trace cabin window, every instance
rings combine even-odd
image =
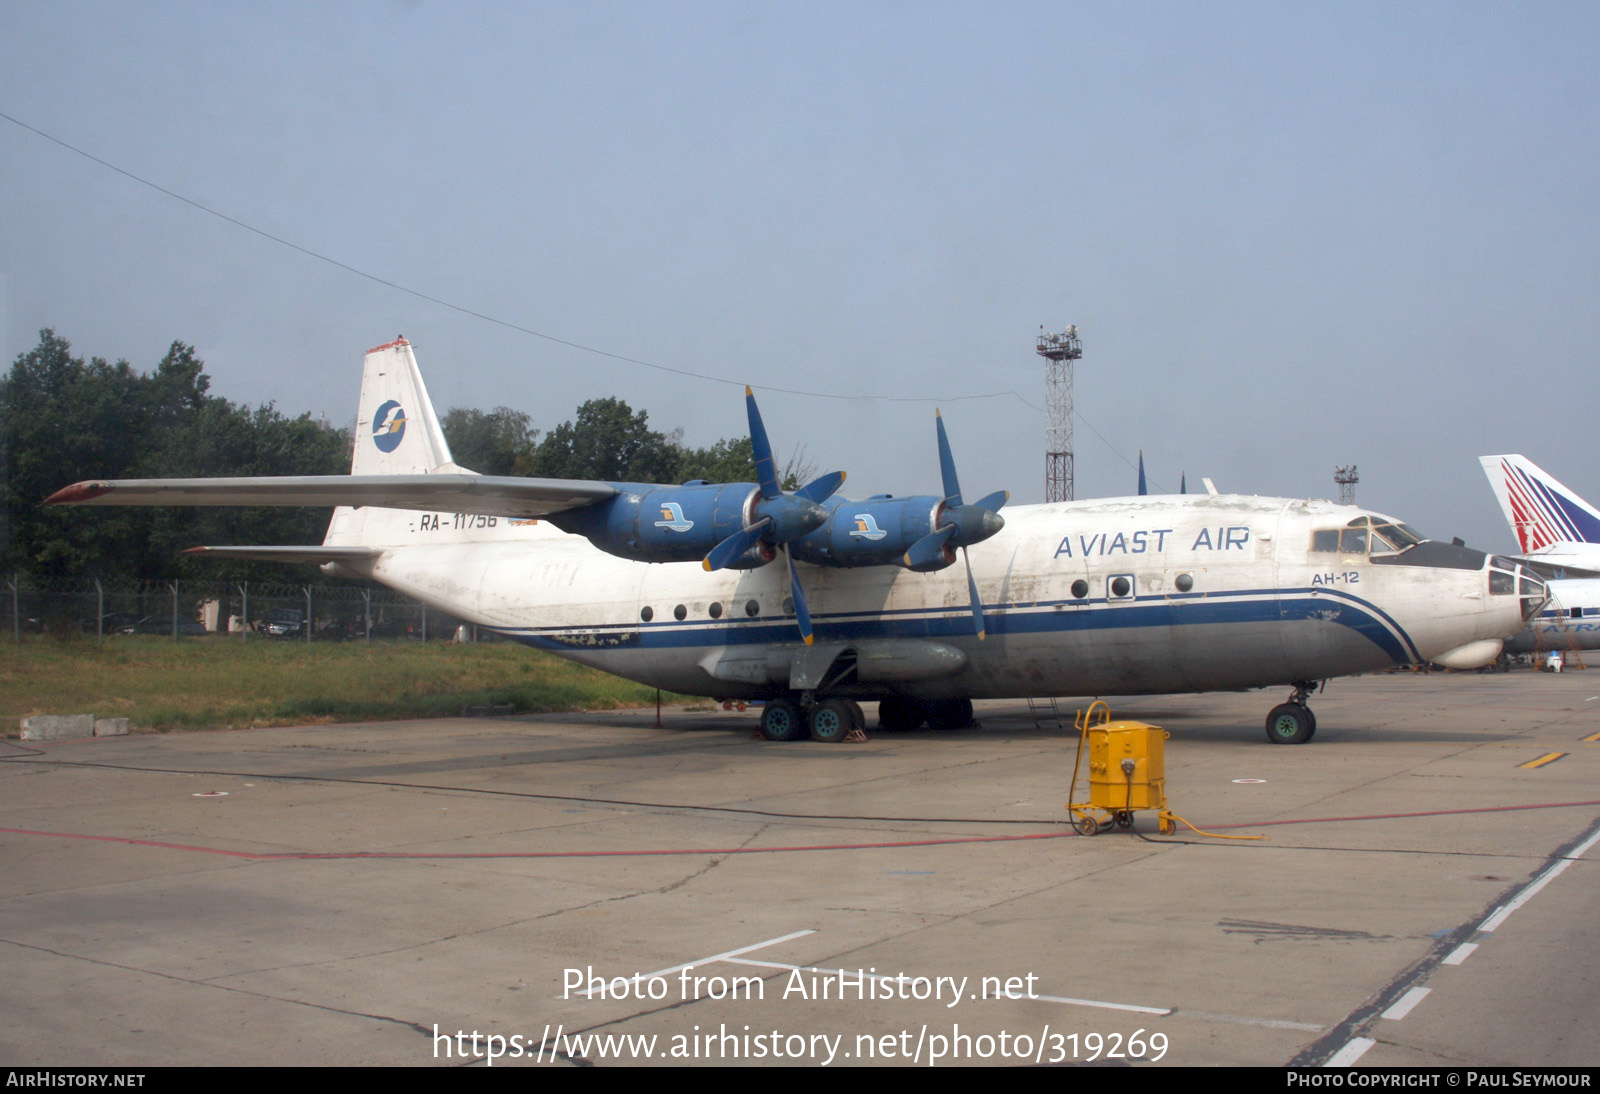
[[[745,610],[746,616],[754,617],[758,615],[760,610],[759,602],[754,599],[746,601]]]
[[[783,612],[790,615],[794,614],[794,600],[790,597],[785,597],[783,601]]]
[[[1108,594],[1113,599],[1126,599],[1131,597],[1133,590],[1132,575],[1114,575],[1108,579]]]
[[[712,602],[709,607],[709,614],[712,619],[719,619],[723,613],[723,608],[720,602]]]
[[[650,606],[646,606],[641,609],[640,615],[643,622],[650,622],[653,618],[653,610]]]
[[[1192,590],[1194,583],[1192,576],[1188,573],[1178,574],[1175,580],[1175,587],[1181,592],[1187,593]]]
[[[1071,593],[1073,598],[1078,599],[1084,599],[1088,597],[1089,587],[1087,581],[1079,579],[1074,581],[1071,587]]]
[[[680,604],[675,606],[673,614],[676,619],[682,621],[686,619],[687,613],[686,605]]]

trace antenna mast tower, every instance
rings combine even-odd
[[[1335,467],[1334,480],[1339,487],[1339,503],[1343,505],[1355,505],[1355,487],[1359,480],[1356,464],[1345,467]]]
[[[1046,360],[1047,449],[1046,454],[1046,502],[1074,500],[1073,415],[1073,362],[1081,358],[1082,352],[1077,329],[1074,325],[1059,333],[1047,333],[1041,325],[1035,351]]]

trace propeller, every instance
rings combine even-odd
[[[935,411],[942,481],[945,496],[937,514],[935,530],[912,545],[903,557],[904,566],[915,571],[929,571],[943,568],[955,562],[955,549],[959,547],[966,565],[970,603],[977,637],[981,640],[987,636],[983,605],[979,596],[966,548],[991,537],[1003,528],[1004,521],[997,511],[1010,499],[1008,491],[996,491],[969,505],[963,502],[953,457],[941,413]]]
[[[702,561],[707,572],[725,568],[760,544],[768,561],[776,557],[776,549],[810,533],[828,520],[830,512],[820,504],[835,493],[845,480],[845,472],[834,472],[821,476],[792,494],[783,494],[778,482],[772,450],[752,390],[747,386],[746,397],[750,434],[757,475],[758,496],[750,507],[748,524],[716,545]],[[808,646],[814,641],[811,621],[803,590],[792,556],[785,550],[792,597],[801,635]]]

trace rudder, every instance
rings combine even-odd
[[[366,351],[351,470],[352,475],[425,474],[446,468],[457,471],[409,342],[404,337]]]

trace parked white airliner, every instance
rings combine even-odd
[[[942,422],[938,425],[944,497],[841,501],[836,472],[791,495],[776,490],[767,442],[752,398],[749,405],[760,483],[668,486],[481,476],[454,465],[408,343],[401,339],[367,352],[351,475],[283,478],[90,481],[63,488],[48,501],[68,505],[338,505],[322,546],[196,548],[214,555],[320,562],[330,574],[373,580],[523,642],[646,684],[721,699],[765,699],[761,729],[771,739],[839,740],[861,717],[856,700],[876,698],[886,727],[966,724],[975,698],[1161,693],[1290,686],[1294,692],[1266,720],[1270,740],[1299,744],[1316,730],[1306,700],[1320,680],[1398,665],[1432,662],[1465,668],[1486,664],[1547,598],[1543,584],[1522,569],[1460,546],[1430,541],[1388,516],[1326,502],[1229,495],[1151,496],[1013,507],[1000,519],[1003,491],[964,505]]]
[[[1534,563],[1542,572],[1562,575],[1547,581],[1550,599],[1538,616],[1507,642],[1507,651],[1515,653],[1600,649],[1600,578],[1589,576],[1600,571],[1600,511],[1522,454],[1480,456],[1480,462],[1526,561]]]

